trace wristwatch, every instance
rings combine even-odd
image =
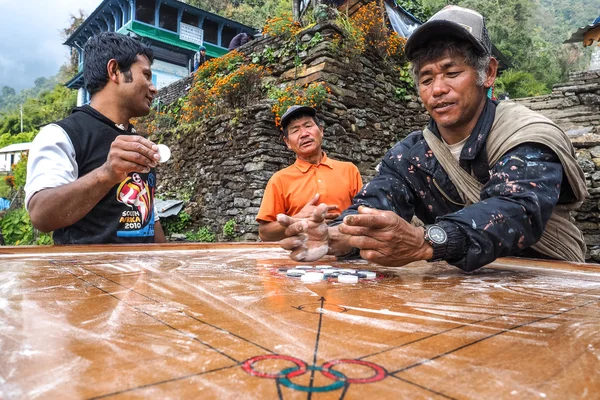
[[[446,253],[447,246],[448,242],[448,236],[445,230],[439,225],[434,224],[425,226],[424,239],[432,246],[433,250],[433,256],[430,261],[442,260]]]

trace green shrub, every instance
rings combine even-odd
[[[4,178],[0,177],[0,197],[7,198],[5,199],[10,199],[11,197],[12,191],[12,187],[8,184]]]
[[[3,237],[6,245],[32,244],[34,235],[33,232],[33,227],[30,221],[29,215],[25,209],[19,209],[17,210],[12,210],[7,212],[0,222]]]
[[[226,238],[231,240],[231,239],[235,238],[236,234],[236,221],[233,219],[228,220],[223,227],[223,234]]]
[[[183,233],[189,225],[191,221],[191,216],[184,211],[183,211],[175,216],[171,216],[160,219],[161,225],[166,235],[176,234]]]
[[[544,83],[537,80],[534,75],[528,72],[511,69],[503,72],[503,73],[496,81],[496,95],[508,94],[510,98],[517,98],[537,96],[550,93],[551,92]]]
[[[23,153],[19,161],[15,164],[13,168],[14,182],[14,188],[18,190],[24,187],[26,182],[27,167],[28,153]]]
[[[186,233],[186,240],[194,242],[215,242],[215,235],[209,227],[200,227],[196,233],[193,230]]]

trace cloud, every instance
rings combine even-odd
[[[0,44],[0,87],[7,85],[18,91],[28,87],[32,87],[36,78],[56,75],[61,65],[67,61],[69,47],[62,45],[64,40],[60,35],[60,30],[66,28],[69,24],[69,15],[77,13],[78,9],[83,9],[87,16],[100,4],[102,0],[28,0],[24,2],[12,0],[0,0],[0,36],[2,40]]]

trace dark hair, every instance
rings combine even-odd
[[[117,61],[119,69],[128,79],[132,80],[130,69],[132,64],[136,62],[138,55],[142,55],[148,58],[149,62],[153,63],[153,51],[147,46],[137,39],[114,32],[104,32],[90,38],[87,42],[84,49],[84,61],[83,74],[85,87],[91,96],[103,89],[109,81],[108,71],[106,67],[109,60],[114,59]]]
[[[316,125],[320,127],[322,125],[321,124],[319,120],[316,116],[309,112],[299,112],[296,114],[292,116],[287,122],[285,126],[282,126],[283,135],[286,139],[288,136],[288,130],[287,128],[291,122],[307,117],[308,117],[312,118]]]
[[[450,36],[446,38],[439,38],[430,42],[425,46],[415,52],[411,65],[411,71],[417,88],[419,84],[418,78],[419,72],[423,66],[428,63],[439,59],[444,56],[455,57],[453,56],[464,57],[464,62],[475,69],[478,75],[477,84],[482,86],[487,76],[487,69],[490,63],[491,57],[490,55],[479,53],[470,42]]]

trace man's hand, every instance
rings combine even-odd
[[[313,214],[316,208],[319,203],[318,202],[320,195],[318,192],[297,214],[292,217],[295,218],[310,218]],[[327,205],[327,212],[325,216],[325,220],[333,220],[340,216],[340,212],[332,212],[333,210],[338,209],[338,205]]]
[[[328,253],[329,248],[328,243],[329,238],[328,229],[325,219],[328,209],[327,204],[321,204],[315,207],[311,215],[307,218],[300,218],[290,217],[284,214],[279,214],[277,217],[278,222],[287,229],[285,231],[286,238],[279,242],[282,248],[291,251],[290,257],[296,261],[305,261],[309,262],[318,260]]]
[[[159,159],[158,148],[154,143],[140,136],[134,135],[119,135],[112,143],[106,162],[98,170],[106,180],[114,184],[123,181],[131,172],[148,173],[150,169],[156,166]]]
[[[402,266],[415,261],[429,259],[434,255],[431,247],[424,239],[424,232],[423,228],[413,226],[393,212],[374,209],[362,206],[358,208],[359,214],[346,216],[343,223],[338,228],[340,233],[351,236],[346,241],[353,247],[361,248],[360,256],[364,259],[385,266]]]

